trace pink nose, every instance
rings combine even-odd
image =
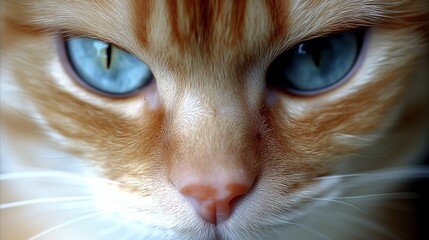
[[[216,224],[225,220],[230,216],[233,206],[236,200],[248,192],[251,187],[251,183],[245,183],[222,181],[222,183],[206,183],[202,180],[197,183],[193,183],[185,185],[179,190],[181,194],[189,198],[191,201],[197,213],[204,219],[212,224]]]

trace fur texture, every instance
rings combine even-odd
[[[153,1],[1,0],[1,125],[2,129],[1,162],[1,239],[353,239],[413,239],[413,208],[401,200],[411,197],[394,186],[407,180],[427,176],[427,170],[412,167],[426,150],[429,125],[427,66],[429,9],[427,1],[394,0],[306,1],[297,0],[283,1]],[[264,76],[270,63],[284,51],[303,41],[331,33],[361,28],[369,28],[362,59],[356,71],[347,82],[328,92],[310,97],[299,97],[267,86]],[[107,41],[135,55],[150,67],[156,80],[137,95],[121,99],[102,96],[80,86],[67,71],[59,46],[62,38],[71,36],[91,37]],[[237,202],[229,219],[215,226],[201,219],[174,186],[175,180],[193,174],[207,176],[237,173],[238,168],[254,180],[252,190]]]

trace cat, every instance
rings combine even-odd
[[[1,239],[329,239],[416,239],[414,194],[407,186],[410,181],[429,177],[429,170],[418,166],[427,149],[429,128],[428,79],[429,6],[426,0],[374,0],[322,1],[288,0],[210,1],[98,0],[88,1],[66,0],[1,0],[1,206]]]

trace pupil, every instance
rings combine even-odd
[[[318,49],[312,53],[313,61],[315,65],[319,68],[320,66],[320,49]]]
[[[111,68],[110,67],[111,62],[112,46],[113,45],[109,44],[108,45],[106,49],[107,61],[107,69]]]
[[[330,48],[329,40],[326,38],[322,38],[316,41],[312,41],[300,44],[297,49],[296,52],[300,55],[304,55],[311,54],[312,59],[315,65],[315,66],[319,68],[321,64],[321,55],[322,51]]]

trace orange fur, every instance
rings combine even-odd
[[[133,220],[151,223],[166,231],[185,232],[208,238],[233,239],[236,232],[267,228],[271,216],[307,206],[306,194],[313,191],[314,178],[334,173],[338,162],[379,144],[383,136],[394,136],[410,126],[414,141],[419,142],[428,128],[429,111],[422,109],[429,95],[415,96],[408,92],[413,83],[424,89],[428,84],[413,75],[422,70],[423,59],[427,59],[427,15],[429,11],[426,1],[395,0],[388,3],[381,1],[152,1],[81,1],[65,0],[15,1],[3,0],[1,16],[1,85],[12,89],[2,101],[2,123],[7,139],[16,144],[23,139],[33,139],[26,145],[19,146],[25,153],[33,142],[49,143],[52,148],[83,161],[84,166],[95,174],[118,182],[119,186],[100,187],[94,195],[121,216],[133,216]],[[300,42],[330,33],[359,27],[371,27],[370,43],[362,65],[349,81],[335,89],[313,97],[299,97],[272,88],[265,83],[266,68],[279,54]],[[98,95],[80,86],[60,63],[58,43],[62,36],[92,37],[110,42],[140,58],[151,68],[157,82],[130,98],[115,99]],[[215,174],[236,173],[239,169],[254,180],[252,191],[237,203],[236,211],[226,223],[216,229],[198,218],[174,186],[175,179],[194,174],[210,177]],[[20,234],[9,223],[18,212],[1,210],[1,239],[24,239],[39,232],[31,224]],[[2,181],[2,203],[19,200],[21,189]],[[404,145],[392,140],[383,147],[389,149],[402,148],[417,154],[425,150],[411,142]],[[378,159],[373,169],[390,161],[394,167],[397,161],[390,156]],[[34,130],[15,135],[13,131],[25,125]],[[18,161],[31,166],[36,154]],[[145,210],[148,201],[154,209]],[[426,120],[416,121],[414,115]],[[21,221],[27,222],[27,214]],[[64,235],[60,232],[52,238]]]

